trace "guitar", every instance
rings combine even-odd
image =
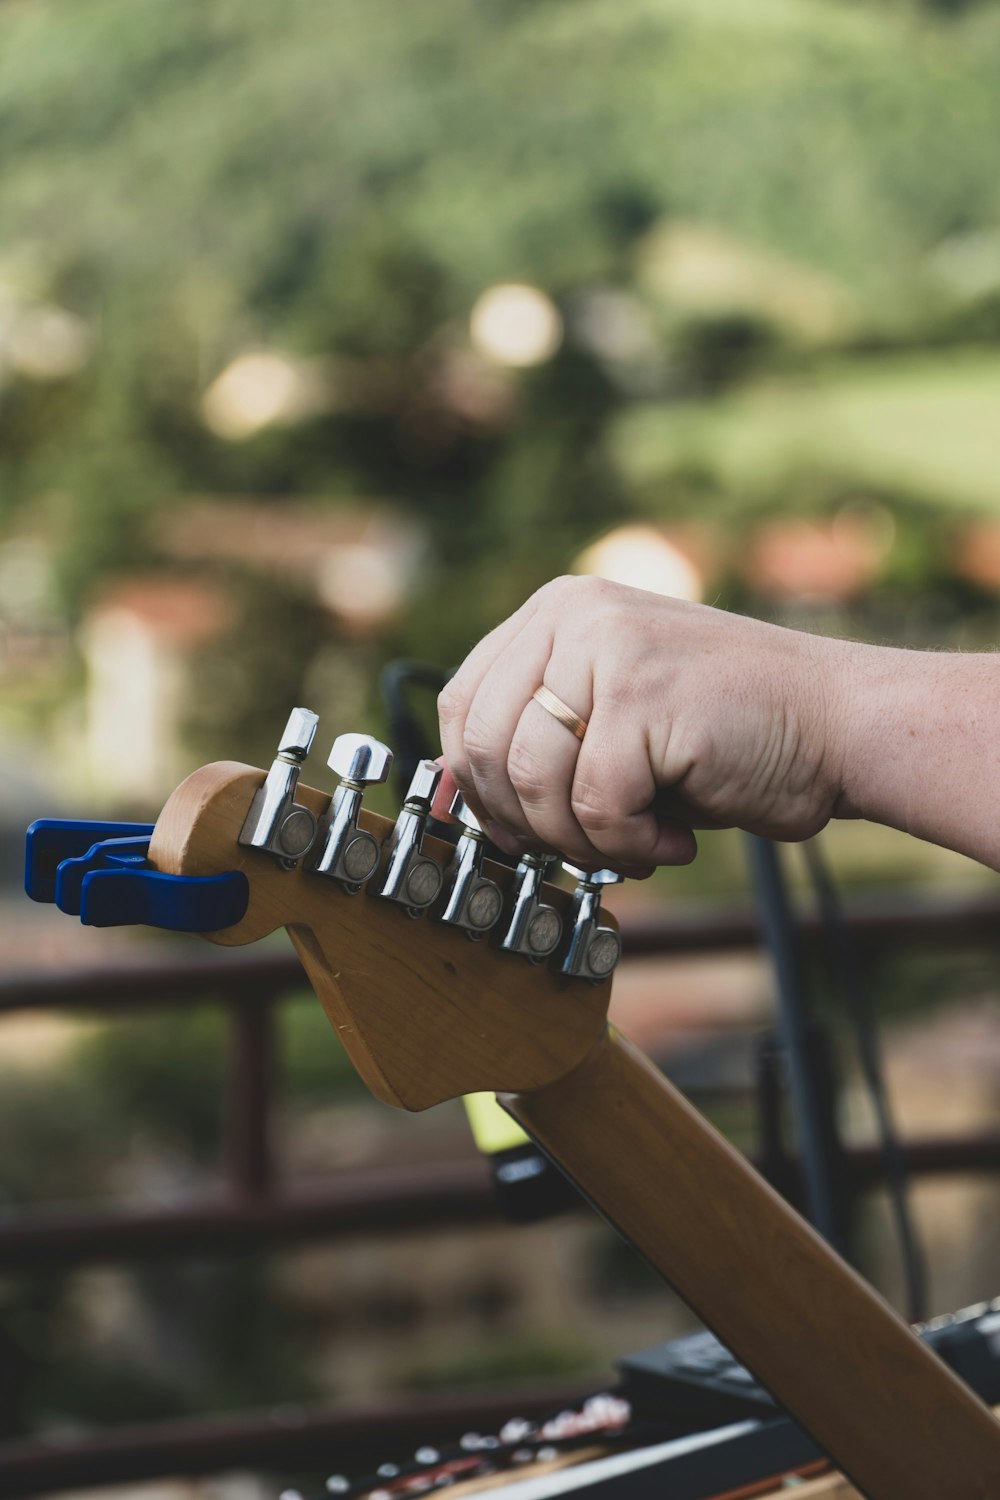
[[[544,881],[544,860],[528,858],[516,871],[488,862],[476,820],[458,802],[455,811],[466,826],[456,849],[424,832],[437,768],[423,761],[396,823],[363,807],[364,786],[385,779],[391,754],[364,736],[340,736],[329,762],[343,777],[333,797],[298,780],[316,718],[296,709],[270,771],[226,761],[197,769],[169,798],[149,840],[148,863],[159,875],[211,882],[237,871],[246,883],[241,916],[203,935],[216,944],[242,946],[285,927],[337,1037],[375,1097],[393,1106],[418,1111],[458,1096],[488,1090],[807,1431],[870,1500],[991,1500],[1000,1495],[1000,1426],[989,1411],[694,1109],[639,1050],[606,1026],[612,972],[619,949],[615,922],[601,913],[602,875],[579,876],[575,894]]]

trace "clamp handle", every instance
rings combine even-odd
[[[67,914],[78,915],[83,924],[103,927],[144,924],[174,931],[215,932],[235,924],[244,916],[249,904],[249,881],[238,871],[203,878],[164,874],[149,867],[148,850],[153,825],[45,819],[32,823],[26,835],[25,891],[33,900],[55,904]]]

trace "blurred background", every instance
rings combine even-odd
[[[24,825],[35,816],[151,817],[187,770],[216,757],[266,764],[293,703],[321,713],[319,750],[345,729],[387,734],[378,672],[398,656],[447,667],[551,575],[587,571],[810,629],[920,647],[993,649],[1000,625],[1000,7],[985,0],[471,0],[396,7],[371,1],[4,0],[0,17],[0,916],[7,993],[0,1009],[0,1229],[46,1204],[160,1210],[218,1187],[233,1066],[281,1076],[260,1149],[290,1185],[436,1162],[471,1183],[478,1166],[458,1104],[410,1120],[367,1100],[314,1001],[290,980],[249,1030],[233,982],[168,976],[207,952],[190,940],[82,929],[19,894]],[[524,1230],[502,1225],[440,1211],[372,1240],[346,1222],[308,1239],[214,1251],[205,1238],[126,1267],[109,1250],[0,1251],[0,1436],[60,1443],[123,1424],[352,1401],[554,1378],[601,1381],[618,1353],[692,1325],[690,1315],[583,1212]],[[842,825],[823,837],[836,876],[860,910],[891,892],[915,930],[882,947],[868,975],[903,1136],[995,1132],[1000,1081],[997,951],[985,922],[939,950],[921,913],[990,902],[995,875],[874,827]],[[617,987],[618,1016],[742,1145],[755,1146],[755,1038],[773,1015],[770,969],[751,942],[626,962]],[[934,1313],[998,1292],[995,1178],[958,1174],[913,1189]],[[663,874],[613,903],[626,919],[709,919],[751,899],[740,837],[714,834],[692,868]],[[817,962],[812,982],[842,1059],[841,1126],[850,1143],[874,1138],[843,1016]],[[900,1269],[885,1205],[874,1194],[858,1209],[854,1244],[866,1272],[899,1302]],[[269,1496],[275,1484],[250,1463],[226,1480],[161,1482],[128,1494]],[[243,1015],[243,1054],[226,1040]]]

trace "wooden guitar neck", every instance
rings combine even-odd
[[[564,1077],[535,1091],[500,1095],[500,1101],[536,1141],[562,1166],[601,1213],[626,1237],[872,1500],[995,1500],[1000,1494],[1000,1426],[986,1408],[670,1084],[639,1050],[606,1031],[585,1060]]]

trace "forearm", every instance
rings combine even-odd
[[[841,659],[841,793],[834,810],[838,817],[860,817],[879,822],[968,855],[1000,870],[1000,655],[937,653],[855,645]]]

